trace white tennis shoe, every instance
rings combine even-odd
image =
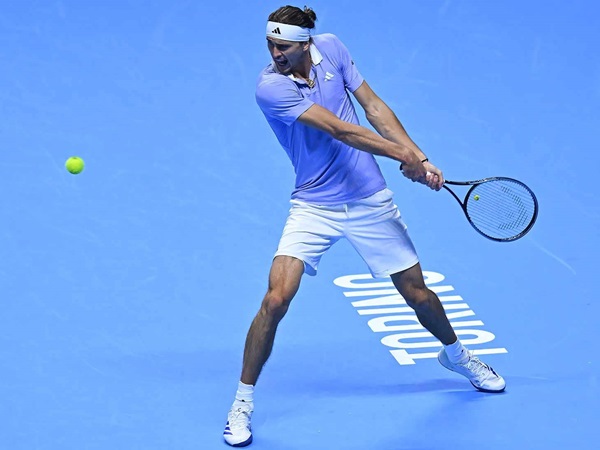
[[[252,442],[251,423],[251,416],[253,412],[253,403],[236,400],[228,414],[228,420],[223,435],[227,444],[234,447],[244,447],[248,445]]]
[[[438,359],[441,365],[450,370],[460,374],[468,378],[472,385],[480,391],[492,393],[498,393],[504,391],[506,384],[504,379],[494,371],[494,369],[481,361],[477,357],[473,355],[473,351],[467,350],[469,358],[465,364],[452,363],[449,359],[443,347],[438,354]]]

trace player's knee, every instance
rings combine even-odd
[[[425,288],[416,288],[412,289],[408,289],[402,294],[407,304],[412,308],[416,310],[425,307],[429,304],[430,297],[430,293],[429,289]]]
[[[284,295],[276,291],[269,291],[264,298],[262,308],[265,313],[275,318],[282,318],[288,310],[291,299]]]

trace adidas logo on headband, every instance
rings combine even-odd
[[[275,38],[295,42],[305,42],[310,40],[312,33],[311,29],[295,25],[286,24],[281,22],[267,21],[266,34]]]

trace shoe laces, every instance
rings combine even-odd
[[[251,414],[251,410],[249,406],[245,407],[245,408],[241,406],[231,410],[228,418],[230,429],[244,429],[249,428]]]
[[[488,365],[484,363],[471,353],[468,361],[465,365],[466,369],[470,372],[474,374],[478,379],[484,379],[488,377],[490,372],[494,373]]]

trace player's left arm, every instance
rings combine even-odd
[[[422,161],[427,157],[410,137],[402,124],[395,114],[387,105],[371,88],[365,80],[353,93],[356,99],[365,111],[366,118],[382,137],[386,139],[411,149]],[[425,162],[425,169],[438,177],[431,177],[428,185],[433,189],[440,190],[444,181],[442,172],[430,162]]]

